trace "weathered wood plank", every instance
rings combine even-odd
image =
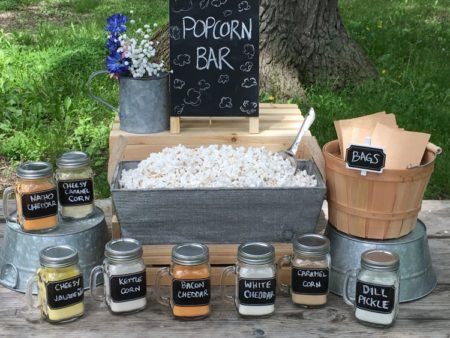
[[[217,290],[213,288],[213,311],[210,317],[202,321],[187,322],[172,320],[169,309],[156,303],[152,294],[147,310],[136,314],[121,317],[110,314],[104,304],[95,302],[86,294],[86,316],[78,321],[61,325],[51,325],[39,320],[27,321],[26,318],[33,317],[24,308],[18,297],[10,297],[10,293],[1,288],[2,307],[0,311],[0,319],[1,335],[12,337],[20,336],[75,337],[118,336],[139,337],[150,335],[156,337],[173,337],[179,335],[186,337],[205,337],[229,335],[236,337],[290,337],[297,336],[332,337],[358,337],[365,336],[388,337],[396,336],[437,337],[447,337],[450,330],[450,308],[447,304],[450,300],[450,285],[439,286],[434,293],[421,300],[401,305],[397,321],[394,327],[387,329],[379,329],[362,326],[354,320],[351,307],[345,305],[341,298],[331,295],[327,307],[319,309],[305,309],[293,306],[287,297],[283,296],[278,297],[276,313],[271,318],[252,320],[239,318],[232,304],[224,303],[217,295]]]

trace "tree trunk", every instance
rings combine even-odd
[[[338,7],[338,0],[260,0],[260,87],[262,92],[273,93],[280,97],[290,97],[303,96],[302,84],[310,84],[314,83],[327,84],[338,88],[349,83],[357,83],[364,80],[377,77],[377,72],[370,60],[366,58],[361,48],[349,38],[341,19]],[[168,64],[169,53],[168,24],[156,34],[163,48],[158,55]]]

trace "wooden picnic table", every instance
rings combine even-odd
[[[303,336],[322,337],[360,337],[364,336],[385,337],[450,337],[450,201],[424,201],[420,215],[421,220],[428,226],[428,235],[434,269],[437,273],[438,285],[431,294],[417,301],[401,304],[397,320],[393,327],[386,329],[369,328],[356,322],[353,316],[352,308],[345,304],[341,297],[330,294],[327,306],[319,309],[306,309],[297,307],[291,304],[288,297],[279,294],[276,305],[276,313],[268,319],[241,319],[232,305],[221,301],[218,288],[213,288],[213,310],[211,316],[205,320],[188,322],[176,320],[171,317],[169,309],[156,303],[153,290],[149,288],[149,304],[146,310],[139,313],[124,316],[112,315],[103,303],[96,302],[91,299],[89,292],[85,294],[86,312],[84,317],[74,322],[58,325],[49,324],[37,318],[26,311],[24,295],[0,286],[0,337],[25,337],[32,336],[55,337],[147,337],[214,337],[218,336],[243,337],[299,337]],[[0,239],[3,238],[4,221],[0,211]],[[107,214],[111,210],[103,203]]]

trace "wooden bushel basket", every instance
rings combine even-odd
[[[326,172],[327,194],[329,213],[329,222],[340,231],[357,237],[375,239],[389,239],[398,238],[408,234],[414,229],[424,194],[426,188],[434,168],[434,161],[437,155],[442,152],[441,148],[429,143],[420,166],[402,170],[385,170],[380,174],[368,172],[366,176],[361,176],[360,171],[347,169],[345,161],[341,158],[338,139],[324,145],[323,149],[326,165]]]

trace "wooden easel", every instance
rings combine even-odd
[[[170,117],[170,133],[173,134],[179,134],[181,131],[181,118],[179,117]],[[249,125],[249,133],[252,134],[258,134],[259,132],[259,117],[248,117]],[[212,125],[212,120],[210,117],[209,122],[209,124]]]

